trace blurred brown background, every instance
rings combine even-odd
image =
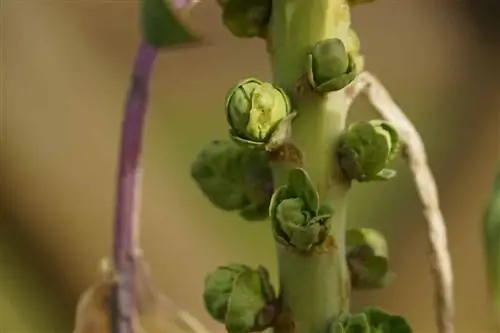
[[[137,0],[0,0],[2,72],[0,160],[0,331],[12,333],[71,332],[75,304],[80,293],[94,280],[98,260],[110,252],[115,176],[120,123],[129,74],[138,41]],[[489,305],[482,249],[480,220],[500,154],[500,78],[500,55],[493,4],[479,8],[482,1],[425,0],[383,1],[353,9],[353,17],[370,70],[381,78],[421,131],[440,190],[443,211],[448,223],[457,302],[456,333],[494,333],[493,322]],[[267,223],[246,223],[209,205],[189,177],[189,164],[206,140],[226,136],[222,104],[227,88],[246,75],[269,79],[269,69],[263,42],[234,39],[221,25],[218,8],[209,0],[198,6],[192,17],[193,27],[205,35],[207,46],[164,52],[156,65],[144,152],[145,165],[142,242],[158,285],[166,294],[206,322],[216,333],[223,330],[205,314],[201,301],[203,276],[217,265],[234,261],[266,265],[275,274],[274,248]],[[379,227],[389,237],[393,269],[399,276],[393,285],[382,291],[355,293],[354,307],[375,304],[409,317],[417,333],[435,332],[432,287],[426,256],[427,250],[425,226],[411,178],[402,161],[397,163],[399,177],[386,184],[355,185],[349,217],[350,225]],[[356,104],[352,120],[374,116],[364,99]]]

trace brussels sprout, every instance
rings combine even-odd
[[[238,211],[245,220],[262,220],[268,218],[268,207],[273,191],[273,178],[269,163],[269,156],[263,151],[243,147],[229,140],[224,141],[213,141],[200,151],[191,166],[191,175],[198,187],[214,206],[227,211]]]
[[[226,113],[228,122],[230,126],[230,133],[232,138],[241,143],[245,143],[251,146],[258,146],[263,145],[270,140],[279,123],[290,115],[291,109],[289,99],[282,89],[276,87],[269,83],[262,82],[256,79],[251,78],[239,82],[228,94],[226,100]]]
[[[293,247],[300,251],[305,252],[309,251],[315,246],[322,244],[328,234],[330,226],[328,221],[333,214],[333,211],[329,205],[319,205],[319,200],[318,195],[307,173],[302,168],[295,168],[290,171],[287,184],[277,189],[271,198],[271,202],[269,208],[269,212],[273,225],[273,230],[275,238],[282,243]]]
[[[351,284],[354,289],[374,289],[383,287],[390,283],[394,278],[394,274],[389,271],[388,256],[388,250],[386,241],[383,235],[376,230],[367,228],[355,228],[347,231],[346,238],[347,256],[347,260],[350,273]]]
[[[308,74],[309,81],[315,91],[321,93],[325,93],[342,89],[353,81],[356,75],[356,63],[351,53],[348,52],[342,40],[335,38],[319,41],[313,48],[309,55]]]
[[[229,333],[243,333],[255,331],[259,331],[269,326],[274,318],[275,313],[270,310],[276,297],[275,292],[269,281],[269,274],[262,266],[257,269],[253,269],[245,265],[239,264],[230,264],[232,265],[218,267],[216,270],[208,275],[205,280],[205,287],[203,295],[204,304],[207,310],[215,320],[225,324],[226,328]]]
[[[357,180],[363,182],[374,180],[386,180],[395,176],[395,171],[388,169],[384,169],[389,162],[393,159],[399,148],[399,137],[396,130],[386,122],[378,120],[374,120],[369,122],[361,122],[352,124],[342,136],[337,151],[337,156],[341,168],[347,178]]]

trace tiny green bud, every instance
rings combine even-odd
[[[270,325],[274,318],[273,311],[269,311],[276,297],[275,292],[269,281],[269,274],[262,266],[257,269],[253,269],[245,265],[237,264],[231,264],[231,265],[218,267],[216,270],[208,275],[205,280],[205,287],[203,295],[204,304],[207,310],[215,320],[225,324],[226,328],[229,333],[245,333],[262,330]]]
[[[245,38],[260,37],[265,37],[267,33],[267,26],[270,19],[271,11],[271,0],[254,0],[250,1],[246,0],[219,0],[218,2],[223,11],[223,24],[237,37]]]
[[[325,93],[342,89],[354,80],[356,75],[355,62],[351,54],[347,50],[342,40],[335,38],[331,38],[319,42],[314,46],[309,55],[309,60],[308,77],[313,89],[320,93]]]
[[[289,99],[282,89],[276,88],[272,84],[263,82],[259,80],[250,78],[240,82],[228,93],[226,100],[226,110],[227,118],[232,136],[247,141],[257,142],[255,144],[264,143],[268,140],[279,123],[289,115],[291,110]]]

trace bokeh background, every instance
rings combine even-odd
[[[0,331],[10,333],[71,332],[78,295],[95,279],[99,259],[110,254],[117,152],[124,99],[129,83],[129,74],[139,37],[137,20],[138,0],[0,0],[1,45],[0,212]],[[485,273],[480,222],[496,168],[500,162],[500,38],[498,26],[499,6],[495,1],[422,0],[384,1],[354,8],[353,17],[369,69],[381,78],[422,133],[440,190],[442,208],[447,221],[454,269],[457,307],[457,333],[495,333]],[[195,9],[190,20],[194,30],[202,34],[206,43],[202,47],[173,50],[162,53],[155,70],[144,151],[145,168],[142,219],[142,244],[159,288],[173,300],[203,320],[215,333],[224,331],[205,314],[201,300],[203,276],[216,266],[233,261],[266,265],[275,276],[274,248],[267,223],[247,223],[210,206],[189,178],[189,166],[198,151],[209,139],[224,138],[226,130],[222,106],[226,90],[240,78],[251,76],[270,78],[263,42],[235,39],[223,28],[215,1],[206,0]],[[393,270],[399,275],[395,283],[381,291],[354,293],[354,308],[376,304],[408,317],[418,333],[435,333],[432,284],[428,268],[426,230],[421,208],[409,173],[402,161],[395,163],[400,175],[390,183],[355,185],[349,212],[349,225],[378,227],[388,236]],[[359,100],[352,111],[352,120],[374,117],[366,101]]]

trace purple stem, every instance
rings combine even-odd
[[[158,49],[141,40],[138,50],[132,74],[132,81],[128,95],[122,127],[121,147],[119,163],[119,169],[114,229],[114,238],[113,251],[117,282],[112,294],[111,303],[111,333],[133,333],[133,316],[136,308],[134,284],[135,276],[135,260],[138,243],[140,200],[141,167],[140,162],[142,141],[148,98],[148,86],[154,62],[158,53]]]

